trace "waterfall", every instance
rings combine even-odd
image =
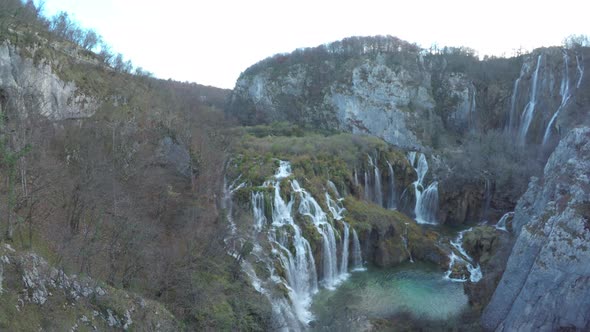
[[[421,193],[416,186],[416,205],[415,209],[416,219],[417,222],[423,224],[437,224],[436,218],[436,214],[438,210],[438,182],[434,181],[424,190]]]
[[[551,136],[553,126],[555,121],[560,113],[565,107],[570,98],[569,79],[569,62],[569,57],[566,50],[563,51],[564,65],[564,72],[561,83],[560,90],[561,97],[561,102],[557,110],[553,115],[548,124],[543,137],[542,145],[544,146],[547,142]]]
[[[526,136],[534,115],[535,108],[537,100],[537,90],[538,74],[542,58],[542,53],[538,57],[535,71],[533,75],[533,81],[530,95],[530,99],[523,112],[521,118],[521,122],[519,130],[519,143],[524,146],[526,142]]]
[[[514,216],[514,212],[509,212],[505,214],[504,214],[495,226],[496,229],[508,232],[507,227],[507,221]]]
[[[342,254],[340,270],[340,274],[345,276],[348,272],[349,249],[349,226],[346,222],[342,221],[344,229],[342,241]]]
[[[379,169],[376,163],[374,166],[375,190],[375,203],[381,206],[383,206],[383,199],[381,183],[381,177]]]
[[[327,183],[328,188],[335,194],[338,199],[342,198],[336,186],[332,181],[328,180]]]
[[[353,229],[353,246],[352,250],[353,256],[353,271],[362,271],[366,270],[363,265],[361,249],[360,243],[358,237],[356,230]]]
[[[365,201],[369,202],[371,201],[370,196],[370,189],[368,173],[366,170],[364,173],[364,195]]]
[[[583,57],[582,55],[582,61],[579,60],[579,56],[577,54],[576,56],[576,65],[579,75],[576,85],[576,88],[579,88],[584,74]]]
[[[322,210],[320,206],[314,198],[308,192],[301,188],[297,180],[292,180],[291,184],[294,191],[299,194],[301,201],[299,207],[299,214],[309,217],[319,233],[322,237],[322,260],[323,274],[322,283],[325,288],[334,288],[342,279],[337,266],[337,251],[335,231],[333,227],[328,221],[326,214]]]
[[[409,259],[411,263],[415,263],[414,262],[410,249],[409,251],[408,228],[408,223],[405,223],[405,226],[403,236],[401,234],[400,236],[404,245],[404,247],[407,253],[408,253]]]
[[[434,181],[425,189],[423,182],[428,169],[428,164],[425,155],[421,153],[417,154],[416,152],[408,152],[408,160],[417,173],[417,179],[413,184],[415,191],[416,202],[414,210],[416,221],[422,224],[437,224],[436,217],[438,210],[438,182]]]
[[[474,129],[476,124],[476,89],[477,88],[473,87],[471,95],[471,100],[469,112],[469,125],[470,129]]]
[[[356,169],[356,167],[353,171],[354,186],[357,187],[359,186],[358,173]]]
[[[252,196],[251,198],[253,210],[254,220],[254,227],[256,231],[261,231],[263,227],[267,222],[264,210],[264,196],[263,192],[252,192]]]
[[[272,307],[274,323],[286,330],[303,330],[314,319],[310,309],[313,295],[318,292],[319,286],[332,289],[348,277],[349,261],[354,264],[353,269],[362,268],[360,245],[354,228],[344,221],[344,208],[334,184],[329,182],[325,197],[329,213],[333,218],[329,218],[315,199],[295,180],[288,179],[291,175],[291,164],[282,160],[272,179],[264,182],[263,186],[272,190],[272,195],[265,195],[263,191],[252,190],[251,199],[254,232],[242,230],[243,235],[240,241],[225,242],[229,245],[249,241],[254,244],[251,257],[242,261],[242,269],[249,278],[254,288],[269,299]],[[311,245],[302,230],[303,224],[309,225],[320,235],[319,246],[321,261],[316,264]],[[281,185],[291,185],[292,195],[286,199],[281,196]],[[235,185],[236,180],[233,184],[225,187],[230,198],[232,193],[246,184]],[[272,216],[268,216],[265,208],[266,198],[271,200]],[[261,278],[254,266],[267,269],[266,278]],[[332,225],[333,221],[342,223],[342,234]],[[281,285],[285,292],[277,292],[277,285]],[[330,191],[339,198],[333,200]],[[296,213],[305,218],[295,218]],[[351,230],[353,234],[351,249]],[[236,238],[237,234],[233,234],[232,240]],[[234,225],[235,233],[239,231]]]
[[[485,178],[484,183],[484,189],[485,187],[484,194],[484,205],[482,211],[481,217],[481,221],[486,221],[489,208],[491,203],[492,195],[492,189],[490,181],[488,178]]]
[[[390,162],[388,160],[387,162],[389,173],[389,197],[388,201],[387,208],[393,210],[397,208],[395,180],[395,176],[393,168]]]
[[[445,274],[445,278],[452,281],[461,282],[469,281],[473,283],[476,283],[481,280],[483,276],[479,264],[475,265],[473,259],[467,253],[462,246],[463,237],[465,233],[472,231],[472,228],[469,228],[460,232],[455,240],[450,241],[451,246],[460,254],[458,255],[452,251],[449,256],[450,261],[449,265],[448,270]],[[463,264],[467,269],[469,273],[469,280],[463,274],[460,278],[452,277],[452,269],[455,264]]]
[[[259,279],[253,269],[246,261],[242,264],[242,268],[250,278],[253,285],[260,293],[265,294],[271,303],[275,320],[277,324],[292,330],[299,330],[306,326],[313,318],[309,308],[313,296],[318,290],[316,266],[310,244],[302,234],[300,227],[293,220],[292,212],[293,198],[286,203],[280,195],[281,181],[291,175],[291,168],[288,162],[281,161],[273,180],[266,181],[263,186],[273,188],[274,192],[272,208],[272,220],[266,232],[267,238],[272,249],[268,252],[264,251],[259,244],[257,236],[252,237],[257,264],[265,263],[270,276],[266,281]],[[254,220],[254,225],[257,230],[262,230],[266,220],[264,213],[264,196],[262,192],[255,192],[251,195]],[[288,300],[275,294],[270,288],[282,283],[287,290]],[[280,264],[284,273],[284,279],[275,274],[274,264]]]
[[[511,106],[509,115],[509,119],[507,129],[507,131],[512,134],[516,126],[516,121],[515,116],[516,106],[518,95],[518,91],[520,83],[520,82],[526,71],[527,66],[523,64],[522,68],[521,69],[519,77],[515,80],[512,94],[511,99]]]

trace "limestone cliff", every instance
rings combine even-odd
[[[533,179],[527,191],[518,203],[513,220],[513,228],[518,237],[512,251],[502,278],[493,296],[482,317],[483,326],[489,330],[514,331],[573,329],[586,330],[590,328],[590,252],[587,247],[590,240],[590,182],[588,170],[590,169],[590,128],[579,128],[572,131],[558,146],[549,159],[541,179]]]
[[[45,61],[37,63],[31,58],[21,56],[18,49],[9,43],[5,42],[0,45],[0,97],[2,104],[9,101],[17,105],[21,112],[28,111],[33,111],[53,120],[84,118],[92,116],[99,106],[97,99],[86,95],[79,90],[74,82],[64,82],[54,73],[50,64]]]

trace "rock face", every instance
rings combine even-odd
[[[393,37],[348,38],[350,39],[263,60],[246,70],[238,79],[227,109],[246,124],[253,124],[288,121],[315,128],[334,129],[371,134],[406,149],[437,148],[441,136],[452,134],[462,136],[469,132],[493,128],[502,129],[520,138],[521,142],[540,144],[548,130],[547,142],[551,143],[575,124],[573,119],[580,109],[579,104],[588,102],[589,96],[583,92],[586,81],[584,71],[590,52],[588,48],[569,49],[555,48],[539,49],[523,56],[506,59],[488,59],[481,61],[464,49],[452,49],[437,53],[429,52]],[[560,111],[552,123],[551,118]]]
[[[170,167],[176,170],[181,175],[185,177],[190,177],[192,173],[191,166],[190,154],[186,147],[169,137],[166,137],[161,140],[156,152],[156,156],[158,163],[165,167]]]
[[[590,176],[590,128],[579,128],[573,130],[560,143],[547,162],[542,179],[533,179],[526,193],[518,203],[513,222],[513,229],[518,237],[510,255],[504,274],[490,302],[484,311],[482,318],[482,323],[485,329],[503,331],[557,330],[562,328],[584,330],[590,329]]]
[[[93,115],[98,107],[98,102],[94,98],[83,95],[77,89],[75,84],[71,82],[63,82],[57,75],[53,73],[50,65],[44,62],[37,64],[31,59],[21,57],[18,50],[7,42],[3,42],[0,46],[0,99],[2,103],[9,102],[16,104],[18,108],[23,110],[34,109],[51,120],[57,120],[83,118]]]
[[[432,141],[435,132],[442,127],[441,119],[456,123],[458,128],[467,120],[474,104],[475,88],[465,75],[446,73],[432,77],[432,72],[439,69],[439,64],[423,57],[420,48],[392,37],[383,38],[353,40],[354,45],[349,47],[345,45],[350,39],[287,56],[277,57],[266,60],[248,69],[239,78],[231,98],[228,110],[244,122],[250,124],[279,121],[290,121],[313,127],[327,129],[338,129],[357,133],[366,133],[379,137],[392,144],[409,149],[421,149]],[[433,93],[433,84],[447,86],[453,91],[448,94],[453,100],[452,111],[443,119],[435,111],[437,102]]]
[[[53,267],[43,258],[35,253],[17,251],[7,244],[1,244],[0,249],[0,292],[3,296],[2,315],[0,315],[0,330],[8,330],[30,328],[56,330],[77,329],[102,330],[110,329],[123,330],[167,331],[177,331],[180,327],[173,315],[160,304],[133,294],[110,287],[90,278],[67,274]],[[64,308],[64,312],[72,313],[66,319],[55,314],[56,308]],[[36,322],[34,320],[47,314],[55,319],[50,323],[42,321]],[[29,319],[28,325],[19,325],[15,320]],[[31,314],[34,311],[40,315]]]

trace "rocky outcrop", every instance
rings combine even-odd
[[[94,98],[81,93],[73,82],[64,82],[53,72],[50,64],[45,61],[36,64],[33,59],[21,56],[18,49],[5,41],[0,47],[0,98],[2,102],[1,108],[10,103],[18,109],[20,113],[37,112],[51,120],[57,120],[83,118],[93,115],[100,103]]]
[[[183,145],[175,141],[170,137],[165,137],[160,142],[156,154],[157,163],[165,167],[169,167],[175,170],[181,175],[185,177],[190,177],[192,173],[191,164],[191,157],[187,148]]]
[[[490,302],[483,312],[482,323],[487,330],[512,331],[551,330],[565,329],[590,330],[590,253],[590,179],[588,171],[590,167],[590,128],[575,129],[562,140],[548,161],[542,178],[532,180],[526,193],[518,203],[513,220],[513,230],[518,237],[510,255],[504,274]]]
[[[173,315],[158,303],[127,292],[116,289],[87,277],[70,275],[50,265],[44,258],[33,252],[17,251],[7,244],[1,244],[0,249],[0,294],[4,294],[0,312],[7,314],[9,319],[5,321],[6,315],[0,315],[0,329],[15,330],[32,328],[55,330],[100,329],[162,331],[177,331],[180,327]],[[37,317],[42,317],[47,314],[54,318],[52,322],[36,321]],[[64,315],[57,314],[58,308],[63,308]],[[17,323],[21,319],[30,321],[24,323]]]

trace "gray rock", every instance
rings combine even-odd
[[[482,325],[486,330],[509,331],[550,331],[565,328],[584,330],[590,329],[590,147],[590,128],[579,128],[573,130],[560,143],[548,161],[542,179],[534,179],[525,194],[518,203],[513,222],[514,230],[518,237],[510,255],[504,274],[491,300],[482,315]]]
[[[189,152],[186,147],[176,142],[170,137],[164,137],[160,142],[158,149],[156,153],[159,162],[165,166],[169,166],[175,169],[179,173],[183,176],[190,177],[192,172],[191,167],[191,158]]]
[[[26,103],[33,102],[41,115],[53,120],[85,118],[93,115],[98,108],[99,103],[96,99],[81,93],[73,82],[63,82],[52,70],[50,65],[44,62],[37,65],[29,58],[22,58],[16,48],[5,41],[0,47],[0,94],[9,99],[20,108],[21,113],[27,112]],[[27,98],[34,98],[31,100],[24,100]]]

